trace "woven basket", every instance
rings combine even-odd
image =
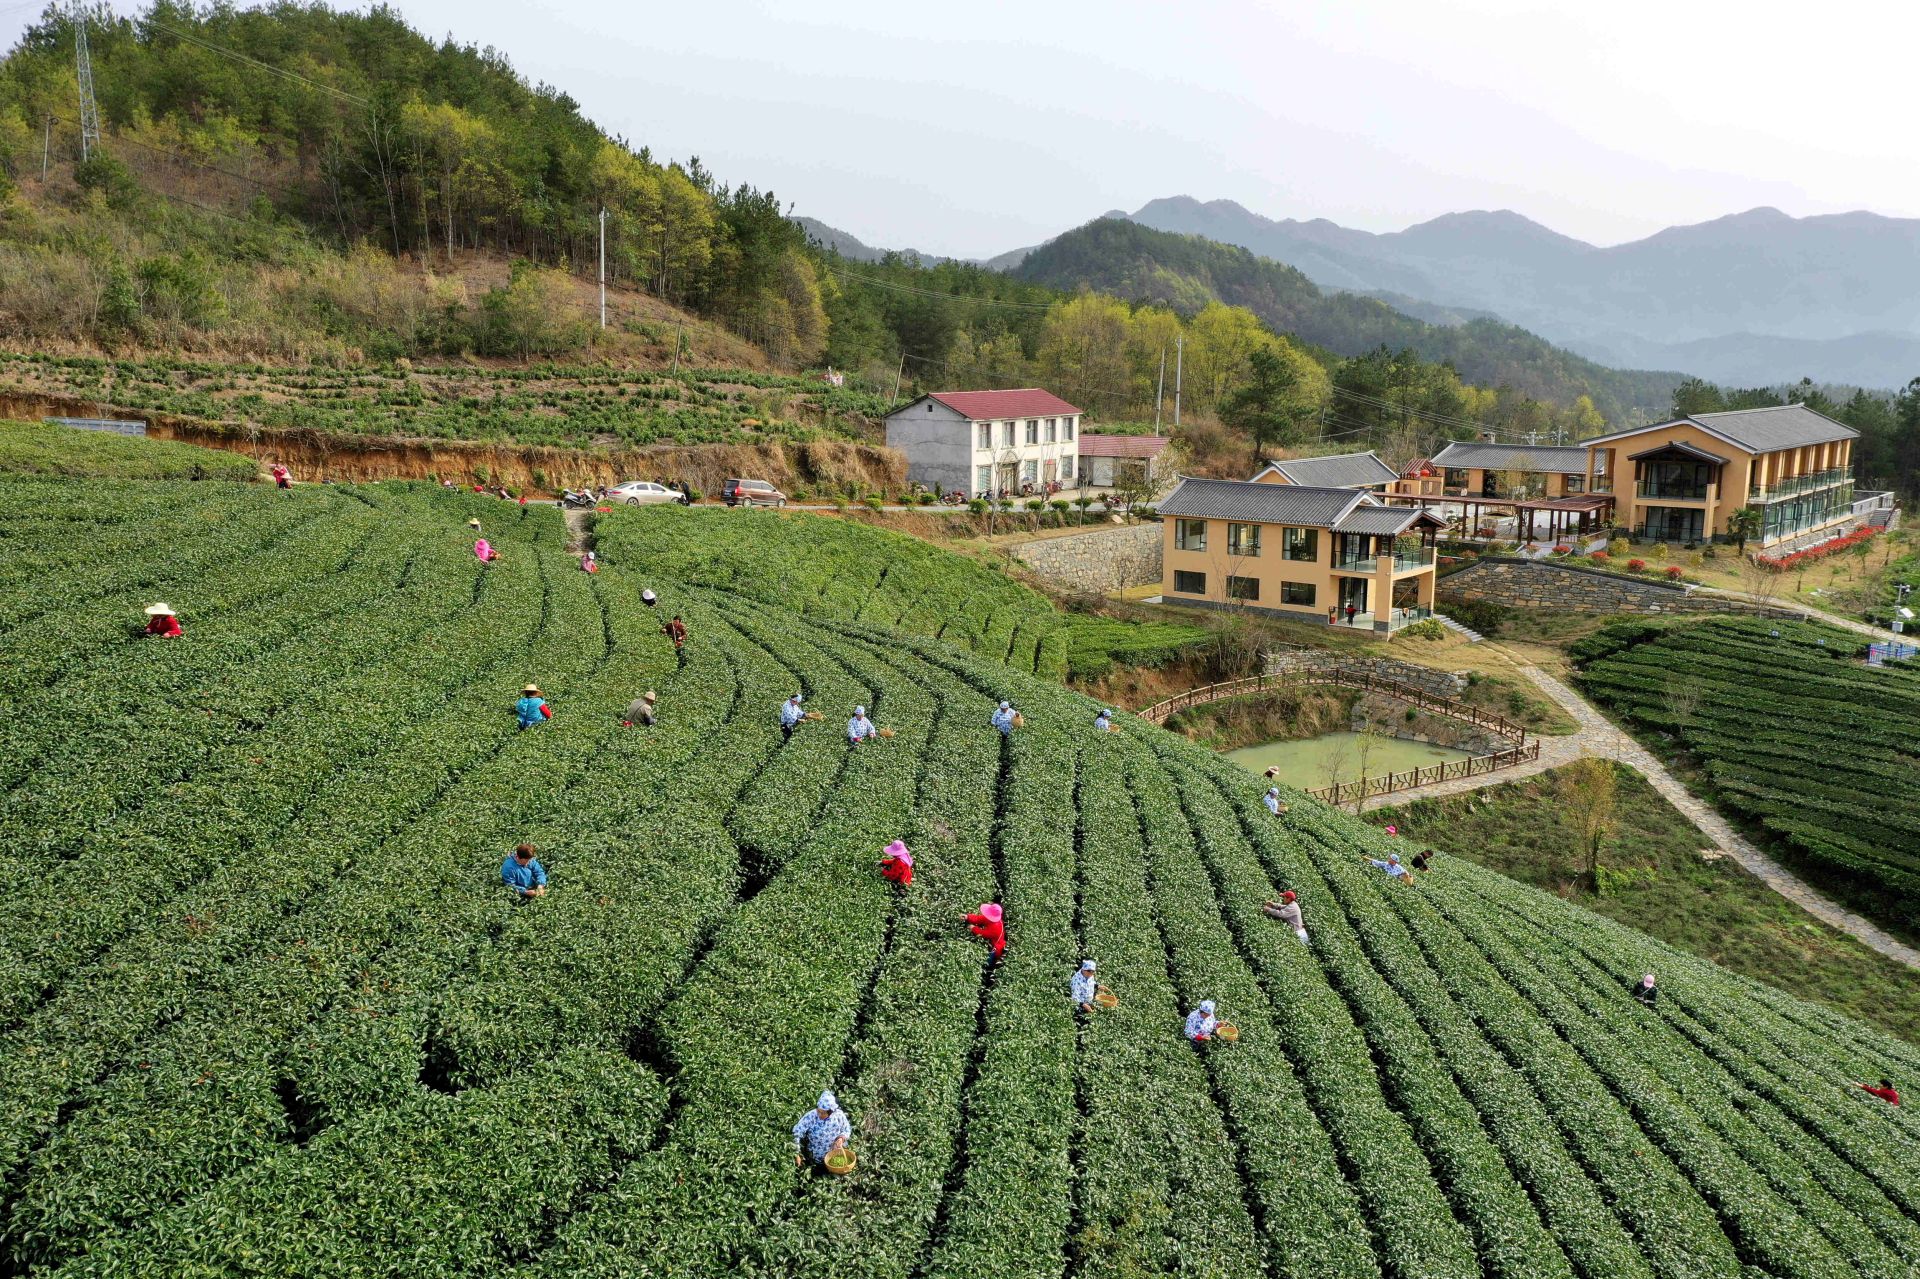
[[[1113,1009],[1118,1007],[1119,1003],[1118,997],[1108,988],[1101,986],[1096,991],[1093,1002],[1099,1007],[1106,1009]]]
[[[1231,1024],[1223,1023],[1216,1026],[1215,1036],[1226,1042],[1231,1043],[1238,1041],[1240,1033],[1237,1027]]]
[[[877,736],[890,739],[895,736],[895,731],[890,728],[882,727],[876,730]]]
[[[824,718],[820,712],[808,712],[803,717],[804,721],[819,722]]]
[[[1023,714],[1016,712],[1012,719],[1012,725],[1016,728],[1024,728],[1026,723]]]
[[[830,1152],[823,1161],[824,1168],[832,1175],[844,1176],[854,1170],[857,1162],[855,1155],[850,1149],[843,1149],[837,1152]]]

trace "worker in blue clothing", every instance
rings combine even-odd
[[[856,746],[864,740],[871,739],[877,736],[877,730],[867,716],[864,706],[856,706],[847,726],[847,737],[851,746]]]
[[[1111,719],[1113,712],[1109,709],[1103,709],[1097,715],[1094,724],[1096,731],[1109,732],[1115,730]]]
[[[1281,816],[1289,811],[1289,806],[1281,800],[1278,786],[1269,789],[1263,798],[1263,802],[1268,811],[1275,816]]]
[[[503,882],[515,895],[517,901],[523,904],[526,900],[546,894],[547,873],[535,854],[537,850],[530,844],[522,843],[502,861],[501,874]]]
[[[1007,736],[1013,731],[1015,718],[1017,714],[1009,701],[1002,700],[999,704],[998,708],[991,718],[992,725],[1000,732],[1003,737]]]
[[[515,704],[515,710],[520,730],[525,730],[539,725],[551,719],[551,710],[536,684],[529,683],[522,689],[522,694]]]
[[[803,696],[797,692],[783,704],[780,711],[779,720],[784,740],[790,738],[796,726],[804,719]]]

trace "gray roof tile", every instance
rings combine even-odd
[[[1499,470],[1518,469],[1535,472],[1568,473],[1584,474],[1587,467],[1587,450],[1583,447],[1514,445],[1456,441],[1448,444],[1430,460],[1434,467],[1477,468]]]
[[[1333,488],[1369,486],[1388,483],[1398,478],[1396,472],[1370,451],[1363,452],[1279,460],[1269,465],[1278,470],[1293,484]]]
[[[1857,438],[1858,431],[1797,403],[1784,406],[1697,414],[1612,433],[1583,441],[1586,446],[1608,443],[1677,424],[1689,422],[1751,453],[1761,453],[1838,440]]]
[[[1340,519],[1332,526],[1335,532],[1384,535],[1397,535],[1421,520],[1425,513],[1421,508],[1395,506],[1383,507],[1362,506],[1356,508]]]
[[[1360,490],[1219,480],[1186,478],[1156,507],[1160,515],[1220,519],[1310,527],[1330,527],[1351,508],[1364,502],[1368,496]]]

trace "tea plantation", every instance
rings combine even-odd
[[[1283,823],[1259,806],[1260,786],[1223,760],[1136,720],[1096,736],[1092,704],[1033,674],[1049,644],[995,596],[966,602],[979,631],[916,620],[959,573],[936,559],[811,565],[798,520],[707,520],[703,538],[743,538],[768,578],[703,575],[670,521],[609,521],[602,573],[579,572],[558,513],[438,490],[0,477],[0,786],[0,1273],[77,1276],[1016,1276],[1180,1274],[1421,1279],[1909,1275],[1920,1258],[1920,1134],[1913,1117],[1851,1087],[1861,1077],[1920,1081],[1920,1050],[1743,979],[1463,862],[1399,888],[1363,862],[1390,838],[1301,796]],[[844,1179],[797,1172],[787,1129],[823,1087],[847,1107],[859,1166]],[[539,844],[552,891],[520,906],[499,885],[501,856],[522,839]],[[1011,944],[994,969],[960,917],[984,899],[1004,902]],[[1083,1018],[1067,998],[1068,974],[1090,954],[1120,1007]],[[1179,1035],[1183,1012],[1210,997],[1242,1036],[1197,1050]],[[874,873],[879,847],[897,835],[918,855],[914,886],[900,893]],[[141,606],[161,597],[181,612],[183,639],[131,640]],[[683,668],[638,596],[647,586],[691,629]],[[519,733],[509,705],[529,678],[548,693],[552,723]],[[1311,946],[1260,914],[1282,886],[1301,894]],[[849,751],[839,725],[856,702],[896,736]],[[783,741],[775,711],[796,689],[827,716]],[[624,728],[619,708],[643,688],[660,692],[658,725]],[[1012,697],[1028,722],[1004,741],[986,722],[997,698]],[[1654,1010],[1633,1004],[1625,986],[1650,968],[1665,994]],[[471,516],[503,553],[485,566],[471,552]]]
[[[1672,627],[1644,622],[1616,623],[1577,645],[1581,688],[1640,727],[1667,735],[1700,758],[1723,803],[1796,849],[1828,867],[1882,886],[1893,914],[1908,928],[1920,928],[1920,715],[1920,672],[1909,663],[1866,668],[1861,637],[1833,627],[1751,619],[1722,619]]]

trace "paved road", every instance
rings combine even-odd
[[[1522,665],[1523,674],[1577,720],[1581,728],[1573,735],[1542,738],[1539,760],[1479,777],[1457,779],[1367,800],[1365,808],[1404,804],[1420,798],[1440,797],[1496,785],[1570,763],[1585,753],[1602,756],[1631,766],[1710,840],[1713,847],[1733,858],[1774,891],[1823,922],[1896,961],[1920,969],[1920,951],[1902,943],[1866,919],[1828,900],[1742,837],[1710,806],[1693,795],[1652,755],[1561,680],[1534,666]],[[1857,629],[1873,630],[1856,623]]]

